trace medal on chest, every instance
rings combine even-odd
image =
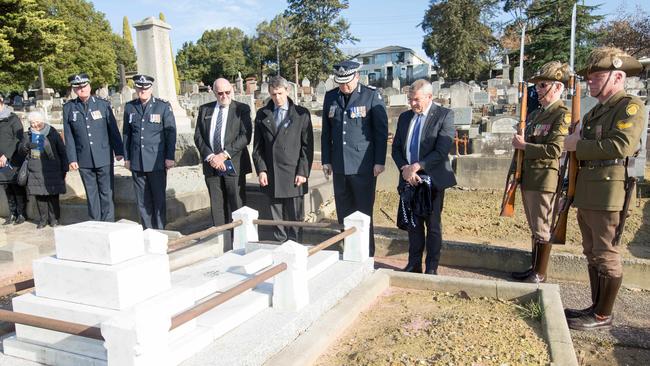
[[[101,112],[96,110],[97,111],[91,111],[91,117],[94,119],[92,120],[97,120],[102,118],[102,116]]]
[[[135,113],[131,113],[130,112],[129,117],[128,123],[131,124],[133,122],[133,118]]]
[[[160,114],[150,114],[150,122],[153,123],[160,123],[161,121],[161,119]]]
[[[331,105],[329,109],[328,116],[328,118],[333,118],[335,115],[336,110],[336,106],[335,105]]]
[[[71,112],[73,113],[72,117],[72,121],[75,122],[77,121],[77,114],[80,112],[76,111]]]

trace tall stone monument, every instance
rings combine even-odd
[[[180,105],[177,98],[173,70],[171,44],[169,34],[171,27],[170,25],[154,17],[148,17],[142,21],[133,25],[136,30],[138,72],[152,76],[155,80],[153,87],[153,95],[167,100],[171,103],[175,118],[178,133],[192,132],[191,122],[185,111]]]

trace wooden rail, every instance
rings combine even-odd
[[[289,226],[309,228],[330,228],[340,230],[344,229],[343,225],[336,223],[318,223],[299,221],[293,221],[271,220],[267,220],[257,219],[252,222],[260,226]]]
[[[353,234],[357,230],[356,227],[350,227],[350,228],[324,241],[315,246],[311,247],[308,252],[308,257],[336,243]]]
[[[90,326],[64,321],[27,314],[0,309],[0,321],[27,325],[74,335],[99,340],[104,341],[99,327]]]
[[[168,242],[168,253],[177,251],[188,247],[194,244],[186,244],[190,241],[206,237],[212,235],[234,228],[243,224],[242,220],[237,220],[230,223],[218,226],[211,227],[204,230],[187,235],[180,238],[175,239]]]

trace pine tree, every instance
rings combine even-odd
[[[123,29],[122,33],[123,39],[125,39],[131,47],[134,47],[134,44],[128,18],[129,17],[125,16],[123,18]]]

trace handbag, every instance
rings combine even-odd
[[[0,184],[15,184],[18,171],[18,170],[15,166],[14,168],[8,161],[7,166],[0,168]]]
[[[27,185],[28,175],[28,159],[26,159],[23,163],[20,169],[17,174],[16,183],[21,186],[25,186]]]

